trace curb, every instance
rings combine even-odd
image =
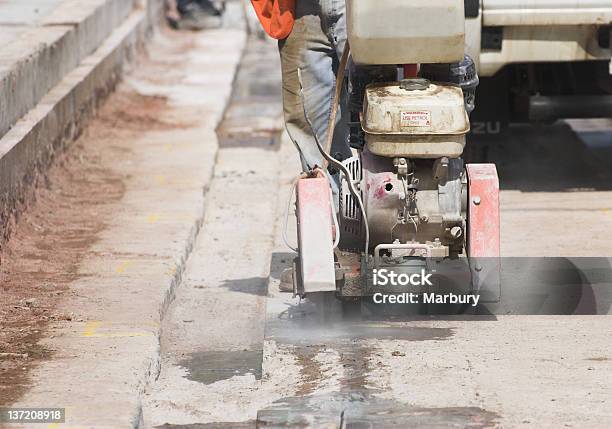
[[[159,0],[151,0],[135,9],[133,0],[109,0],[77,5],[72,0],[62,4],[57,10],[45,19],[45,25],[31,30],[22,39],[11,45],[11,52],[3,54],[2,63],[12,60],[11,69],[0,77],[0,113],[0,178],[0,246],[9,238],[11,221],[20,211],[28,200],[37,177],[45,171],[56,152],[60,151],[76,137],[97,106],[114,87],[122,73],[125,66],[134,56],[135,52],[148,36],[160,11]],[[12,52],[21,59],[13,62]]]
[[[57,84],[87,56],[94,52],[101,44],[130,14],[134,9],[134,0],[106,0],[94,2],[80,2],[70,0],[62,3],[40,22],[40,25],[18,34],[18,38],[2,49],[2,62],[8,69],[0,75],[0,85],[2,96],[0,100],[0,135],[4,134],[25,114],[39,102],[50,89]]]

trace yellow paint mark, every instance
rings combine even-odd
[[[160,219],[160,215],[156,214],[151,214],[147,216],[147,222],[150,224],[154,224]]]
[[[125,261],[119,265],[116,269],[116,272],[120,274],[124,273],[133,263],[132,261]]]
[[[90,337],[94,336],[96,331],[98,327],[103,323],[99,321],[91,321],[86,323],[82,336],[85,337]]]
[[[152,332],[140,331],[130,331],[108,332],[98,332],[99,328],[103,325],[103,322],[99,321],[91,321],[86,324],[83,332],[81,337],[94,338],[110,338],[133,337],[138,337],[153,336],[156,334]],[[152,323],[151,326],[157,328],[159,324]],[[114,323],[110,322],[104,324],[106,326],[110,326]]]
[[[166,176],[162,175],[157,175],[155,179],[156,181],[159,185],[163,185],[167,183],[167,179]]]
[[[176,267],[178,266],[172,266],[174,267],[170,267],[166,272],[166,274],[172,276],[176,274],[178,268]]]
[[[172,145],[168,144],[167,143],[164,147],[166,151],[170,152],[170,150],[171,152],[173,148]]]

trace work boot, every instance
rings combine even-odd
[[[283,271],[280,278],[279,291],[282,292],[292,292],[294,291],[293,284],[293,268],[288,268],[284,270]]]
[[[214,6],[210,0],[199,0],[195,1],[190,1],[178,2],[178,10],[180,14],[180,19],[172,26],[177,29],[186,30],[197,31],[205,29],[219,28],[222,24],[222,10]]]

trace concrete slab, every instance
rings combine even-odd
[[[8,9],[3,12],[0,8],[0,20],[12,17],[19,26],[7,29],[5,25],[1,31],[9,36],[3,39],[0,52],[0,136],[4,135],[16,121],[36,105],[46,93],[70,72],[88,55],[98,48],[104,39],[125,20],[134,7],[133,0],[90,0],[78,2],[63,0],[62,2],[42,3],[47,6],[36,13],[37,19],[27,16],[28,8],[21,10],[21,4],[11,3],[0,5]]]
[[[0,46],[4,47],[8,46],[16,40],[23,32],[27,31],[31,27],[17,25],[15,26],[4,26],[0,25],[0,40],[2,41]]]
[[[59,5],[65,0],[3,0],[0,4],[0,26],[5,25],[18,25],[33,26],[38,24]]]

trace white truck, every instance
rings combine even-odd
[[[466,50],[476,64],[480,78],[480,85],[477,92],[477,106],[472,115],[472,134],[501,134],[509,122],[551,122],[558,119],[573,118],[612,117],[612,68],[610,43],[612,16],[612,0],[465,0],[466,26]]]

